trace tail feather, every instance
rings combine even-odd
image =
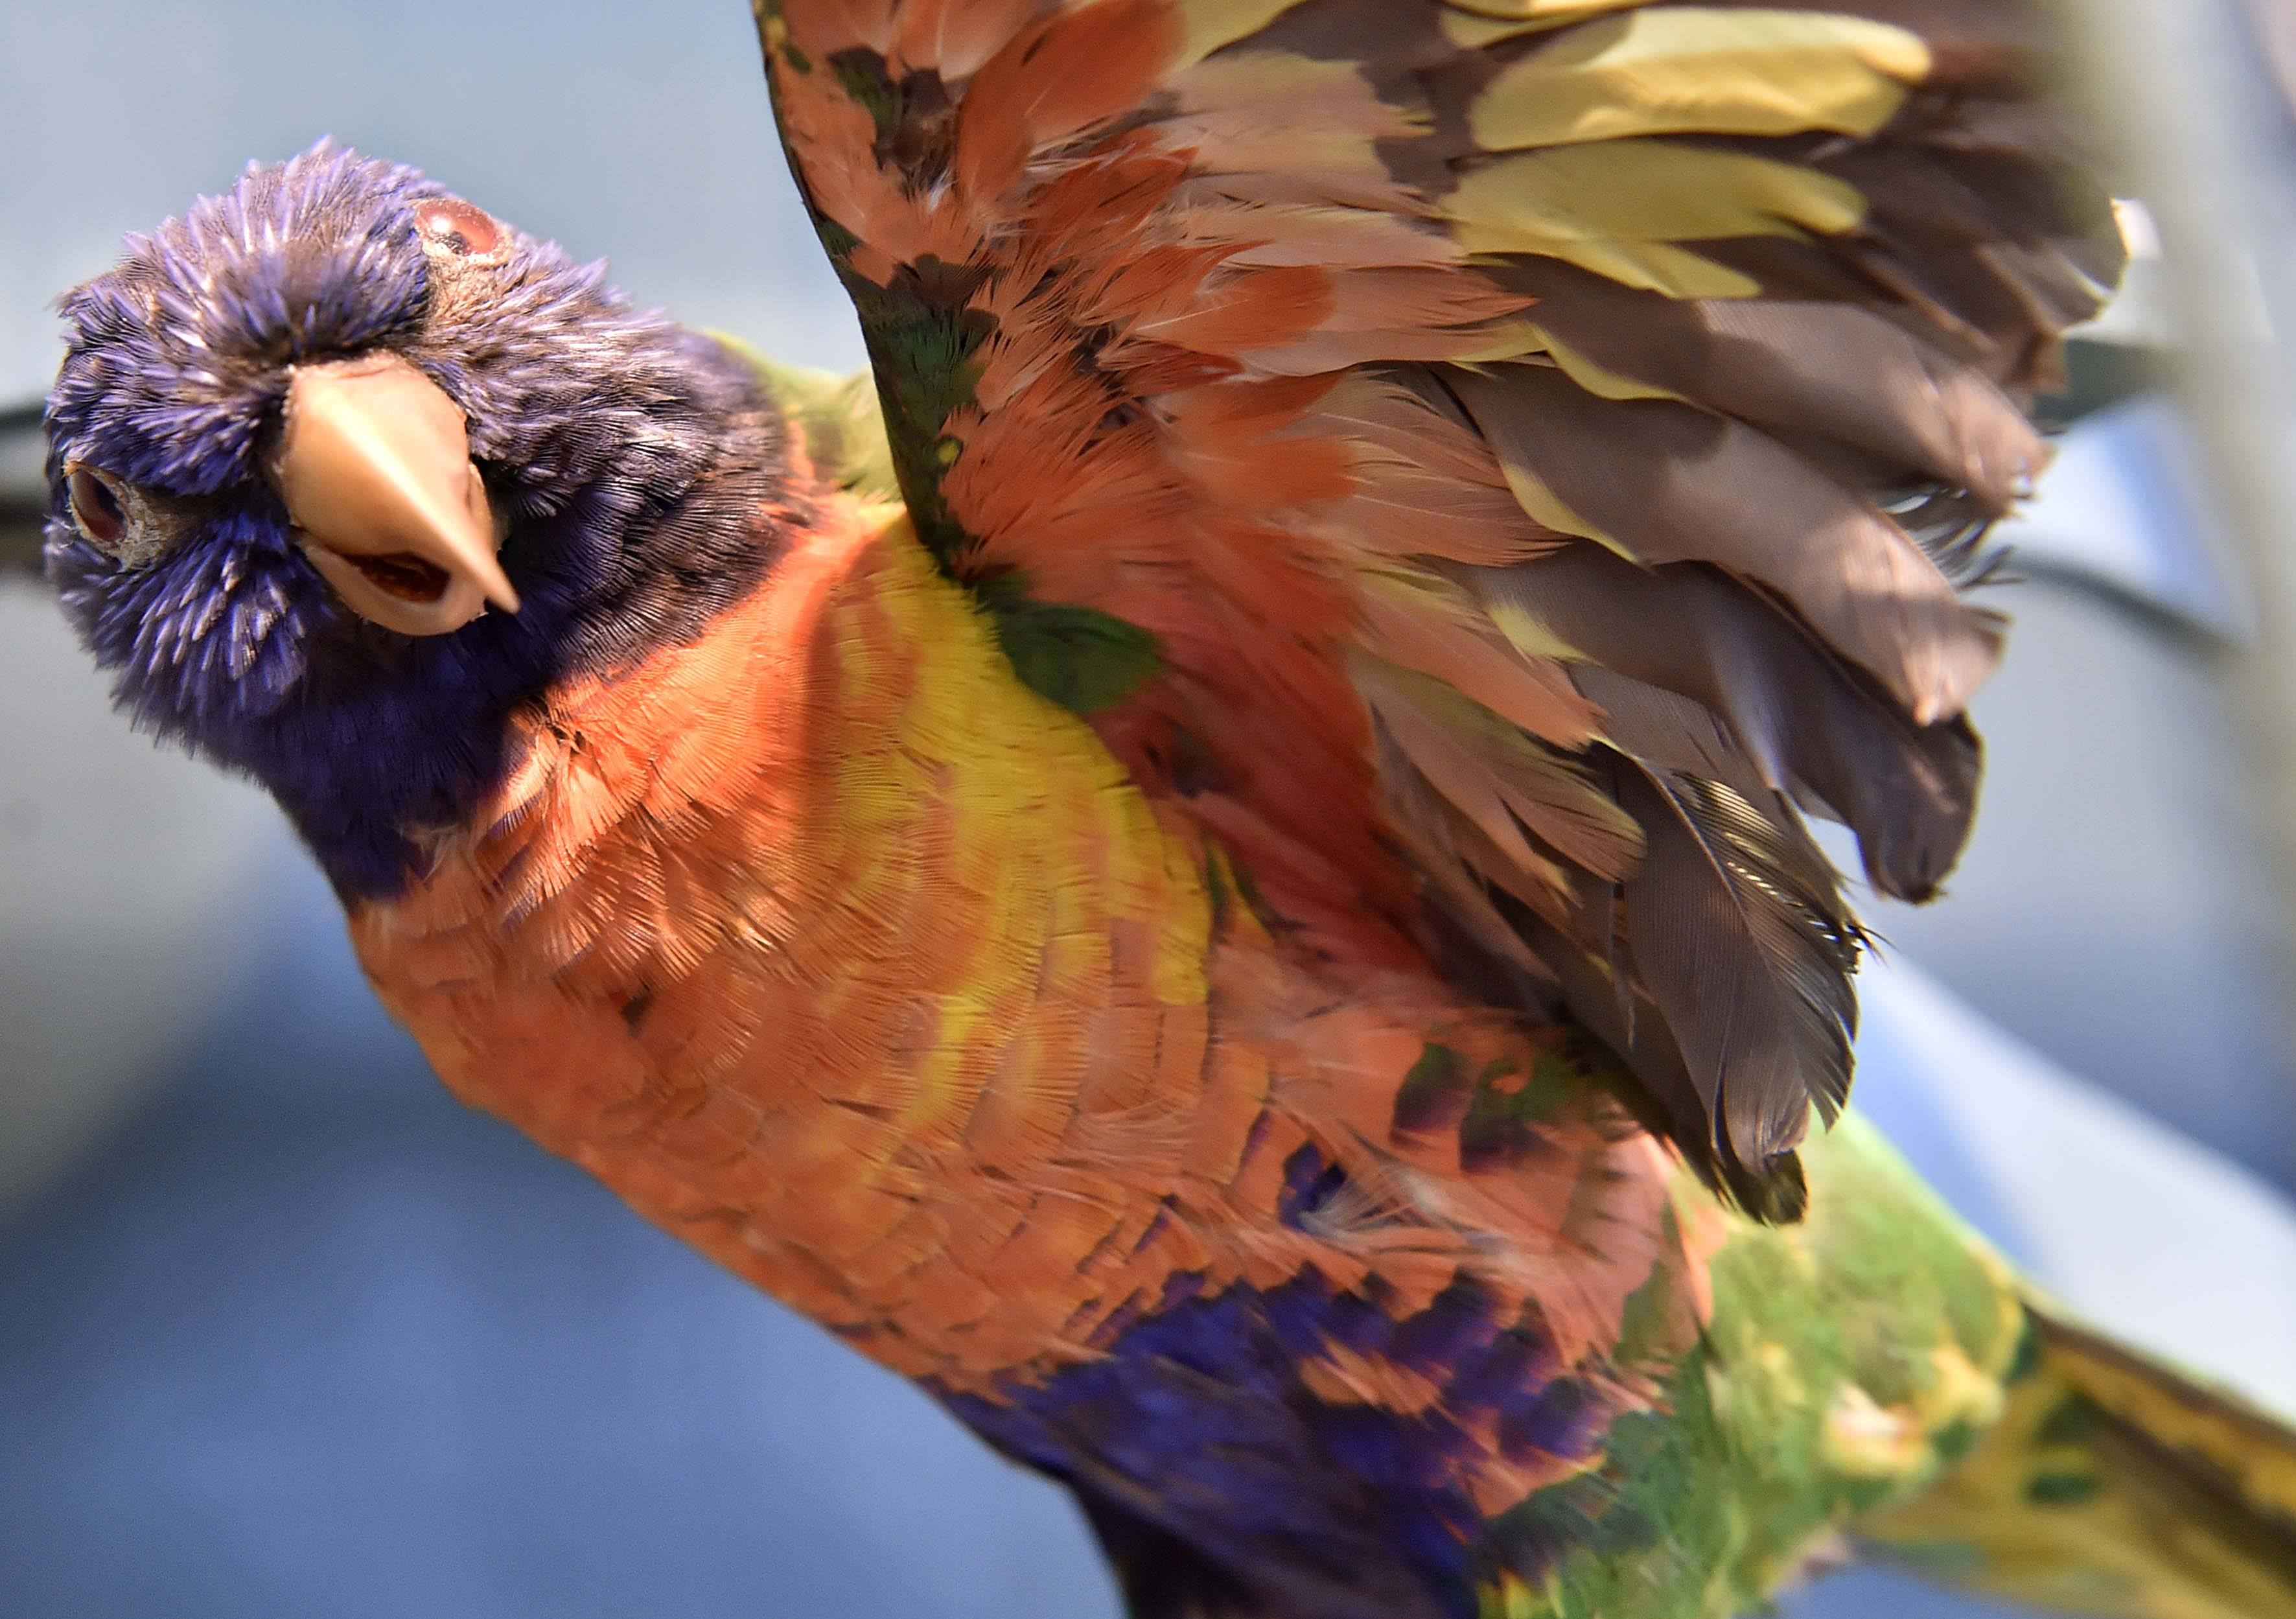
[[[1910,1564],[1924,1574],[2034,1606],[2112,1619],[2296,1619],[2296,1431],[2258,1409],[2038,1310],[2033,1310],[2035,1364],[2013,1387],[2005,1417],[1931,1490],[1859,1525],[1875,1554]]]

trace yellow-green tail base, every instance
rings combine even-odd
[[[2296,1432],[2234,1396],[2208,1387],[2036,1308],[2029,1352],[2000,1423],[1930,1490],[1862,1519],[1857,1528],[1868,1550],[1929,1576],[2043,1608],[2113,1619],[2296,1619]]]

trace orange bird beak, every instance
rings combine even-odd
[[[373,354],[294,370],[286,401],[284,429],[273,474],[308,557],[347,607],[375,623],[414,637],[448,633],[480,615],[488,601],[515,613],[520,600],[496,557],[503,535],[469,451],[465,415],[447,393],[407,361],[395,355]]]

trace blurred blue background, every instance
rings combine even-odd
[[[37,586],[0,583],[0,1614],[233,1619],[294,1615],[1039,1615],[1102,1619],[1114,1598],[1063,1497],[989,1457],[910,1391],[631,1218],[588,1179],[450,1101],[365,994],[324,888],[259,796],[126,734]],[[2167,257],[2140,261],[2130,300],[2083,353],[2082,419],[2026,523],[2011,660],[1977,706],[1992,760],[1980,832],[1945,905],[1874,915],[1895,957],[1872,982],[1859,1097],[1965,1211],[2079,1304],[2296,1409],[2296,1240],[2269,1187],[2296,1187],[2286,1042],[2288,808],[2274,760],[2285,696],[2269,571],[2207,414],[2150,382],[2206,340],[2176,287],[2178,216],[2163,202]],[[785,179],[742,5],[488,0],[317,9],[272,0],[40,6],[0,4],[0,129],[17,159],[0,178],[0,407],[37,398],[57,355],[50,298],[111,259],[119,237],[324,134],[420,165],[506,218],[599,256],[640,299],[815,365],[858,365],[859,341]],[[2249,35],[2218,32],[2219,93],[2284,176],[2291,144],[2284,107]],[[1980,1610],[1876,1574],[1855,1574],[1794,1598],[1792,1614],[1941,1619]],[[37,481],[33,436],[0,431],[0,497]],[[2177,1144],[2169,1125],[2243,1166]]]

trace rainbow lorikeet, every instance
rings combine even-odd
[[[369,976],[455,1092],[597,1173],[643,1213],[931,1391],[993,1445],[1073,1489],[1144,1619],[1680,1619],[1740,1613],[1823,1553],[1878,1549],[1998,1592],[2142,1619],[2296,1614],[2296,1442],[2268,1421],[2055,1319],[1854,1121],[1806,1142],[1846,1094],[1860,932],[1800,812],[1847,822],[1877,890],[1929,895],[1965,838],[1980,759],[1963,707],[1996,658],[2000,624],[1956,592],[2044,455],[2021,409],[2120,270],[2112,213],[2043,95],[2046,20],[2026,0],[1673,4],[1617,0],[763,0],[766,67],[800,186],[865,329],[878,392],[770,366],[629,307],[602,277],[415,173],[324,144],[172,219],[64,300],[70,347],[50,402],[51,575],[131,718],[266,785],[334,883]]]

